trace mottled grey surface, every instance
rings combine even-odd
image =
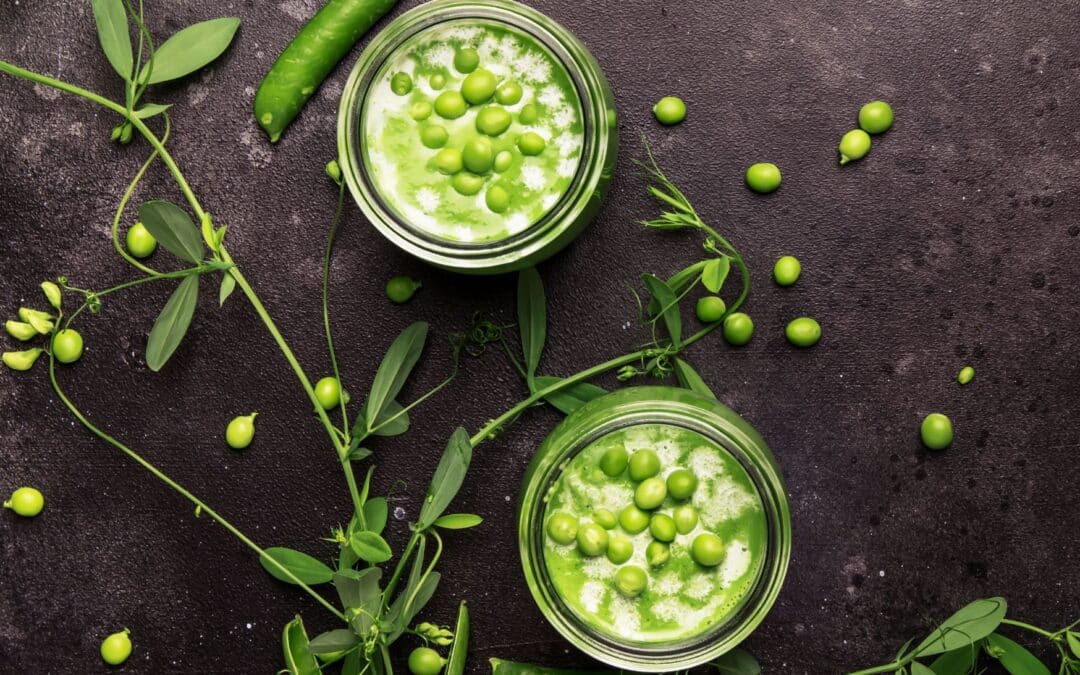
[[[771,673],[832,673],[883,662],[903,643],[972,598],[1003,593],[1016,617],[1053,628],[1080,617],[1077,379],[1080,375],[1079,154],[1080,6],[1072,2],[831,1],[798,3],[543,0],[533,3],[577,32],[604,66],[620,105],[624,160],[602,215],[574,246],[541,267],[550,294],[551,332],[544,370],[567,374],[622,351],[632,340],[633,301],[623,287],[644,270],[667,274],[694,258],[696,241],[644,232],[634,222],[655,212],[629,159],[643,155],[636,137],[644,131],[670,175],[745,255],[753,270],[752,312],[759,335],[741,351],[709,339],[689,355],[721,397],[762,431],[782,463],[790,489],[795,535],[790,576],[774,610],[747,644]],[[271,673],[280,667],[279,630],[298,611],[315,631],[334,625],[313,601],[266,576],[249,551],[126,458],[89,435],[59,404],[40,365],[31,375],[0,374],[0,492],[31,483],[47,495],[47,511],[35,521],[0,513],[0,673],[99,673],[98,640],[123,625],[132,628],[137,649],[125,673]],[[102,427],[127,441],[265,545],[293,545],[327,557],[332,549],[317,538],[348,518],[348,500],[338,467],[300,389],[250,306],[238,297],[218,311],[208,284],[192,334],[162,374],[146,372],[139,352],[167,289],[145,287],[108,303],[100,317],[80,323],[89,347],[83,361],[59,374],[71,397]],[[278,146],[269,147],[249,115],[254,86],[317,1],[148,3],[152,31],[162,36],[196,20],[229,13],[244,18],[236,45],[212,68],[180,84],[154,89],[151,100],[175,103],[172,150],[204,204],[229,228],[229,246],[308,370],[320,374],[329,368],[320,336],[317,266],[335,195],[321,171],[335,150],[336,101],[355,53],[329,80]],[[5,76],[0,77],[0,304],[6,317],[24,302],[38,303],[37,282],[64,273],[79,285],[102,288],[132,276],[109,244],[108,226],[118,196],[147,151],[143,142],[117,148],[106,140],[115,118],[82,101]],[[542,620],[522,582],[515,553],[512,500],[528,457],[559,416],[541,409],[525,416],[507,435],[480,448],[458,505],[485,515],[485,527],[448,538],[444,582],[429,618],[448,623],[459,598],[471,600],[474,618],[473,673],[492,655],[564,665],[586,665]],[[443,340],[476,310],[512,322],[513,279],[469,280],[428,268],[391,248],[352,209],[333,268],[334,309],[347,382],[362,391],[391,337],[413,319],[431,320],[436,334],[413,391],[442,377],[448,366]],[[498,353],[469,363],[452,387],[418,412],[410,435],[377,443],[375,485],[410,517],[445,438],[459,423],[473,430],[526,393]],[[88,2],[9,0],[0,7],[0,57],[116,97],[122,89],[98,50]],[[865,160],[840,170],[833,147],[864,101],[890,99],[898,120]],[[917,441],[918,421],[934,409],[951,415],[958,435],[951,450],[930,454]],[[785,172],[782,190],[762,199],[741,186],[741,170],[759,159],[776,162]],[[819,318],[826,334],[818,348],[796,352],[781,337],[784,322],[803,313]],[[241,454],[219,440],[227,419],[259,409],[256,445]],[[673,92],[685,97],[692,111],[685,125],[661,130],[650,118],[651,101]],[[389,307],[380,287],[398,271],[423,279],[425,288],[411,305]],[[806,272],[795,288],[779,290],[769,279],[773,259],[797,254]],[[136,198],[180,198],[164,169],[155,165]],[[968,362],[978,370],[974,384],[960,389],[952,376]],[[395,521],[392,540],[400,547],[405,527]]]

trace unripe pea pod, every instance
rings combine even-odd
[[[8,334],[21,341],[26,341],[39,335],[31,324],[12,320],[8,320],[4,326]]]
[[[9,368],[16,371],[27,371],[32,367],[43,351],[40,347],[27,350],[3,352],[2,357],[3,363]]]
[[[124,124],[124,122],[113,127],[110,134],[110,140],[114,142],[118,142],[120,138]]]
[[[52,316],[44,312],[24,307],[21,307],[18,311],[18,315],[21,320],[31,325],[38,333],[43,335],[50,333],[53,329],[54,325],[52,321]]]
[[[122,128],[119,139],[120,144],[126,145],[130,143],[132,139],[133,135],[133,127],[129,124],[125,123]]]
[[[617,381],[627,381],[638,375],[638,370],[633,366],[628,365],[619,369],[617,376]]]
[[[61,309],[62,294],[58,285],[50,281],[44,281],[41,285],[42,290],[50,304],[57,310]]]

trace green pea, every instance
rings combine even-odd
[[[951,445],[953,438],[953,427],[950,419],[942,413],[931,413],[924,418],[920,428],[920,433],[923,444],[931,450],[943,450]]]
[[[752,337],[754,330],[754,325],[752,320],[747,314],[740,312],[736,312],[728,315],[725,319],[722,327],[724,339],[732,346],[743,346],[749,343]]]
[[[658,474],[660,470],[660,460],[656,452],[650,449],[642,449],[634,452],[629,459],[629,471],[631,480],[639,482]]]
[[[965,385],[969,383],[973,380],[975,373],[975,369],[969,365],[960,370],[957,376],[957,380],[960,385]]]
[[[470,48],[466,48],[457,51],[454,60],[454,65],[455,69],[464,74],[471,73],[479,66],[480,58],[476,49]]]
[[[463,171],[453,176],[451,183],[452,187],[460,194],[464,196],[473,196],[479,193],[483,187],[484,183],[484,178],[475,174]]]
[[[476,117],[475,126],[479,132],[493,137],[498,136],[505,132],[510,126],[512,122],[512,115],[500,106],[489,106],[480,110]]]
[[[665,543],[658,541],[651,541],[646,548],[646,559],[649,565],[654,568],[659,568],[665,566],[670,559],[670,547]]]
[[[23,322],[12,320],[8,320],[5,324],[5,329],[9,335],[21,341],[27,341],[39,335],[32,325]]]
[[[438,73],[431,76],[429,83],[432,89],[437,90],[441,90],[446,84],[446,79],[444,75],[440,73]]]
[[[672,517],[661,513],[655,513],[650,520],[650,533],[654,539],[663,542],[672,542],[675,538],[677,529],[676,524]]]
[[[552,515],[548,520],[546,527],[547,534],[555,542],[562,545],[568,545],[574,542],[578,533],[579,527],[578,519],[569,514],[559,512]]]
[[[858,118],[860,128],[870,134],[880,134],[885,132],[892,126],[894,118],[894,114],[890,105],[886,101],[876,100],[863,105],[859,112]]]
[[[112,634],[105,638],[100,647],[100,653],[103,660],[106,664],[115,666],[123,663],[130,657],[133,648],[129,635],[130,631],[127,628],[122,631]]]
[[[494,160],[493,167],[496,172],[503,173],[507,171],[512,167],[513,161],[513,155],[509,150],[504,150],[497,153]]]
[[[474,174],[483,174],[491,170],[493,164],[495,151],[492,142],[488,139],[484,137],[477,137],[467,142],[464,147],[463,154],[464,167]]]
[[[73,363],[81,358],[84,350],[84,342],[82,337],[78,332],[73,329],[62,329],[55,334],[52,341],[52,353],[56,360],[62,363],[67,364]]]
[[[453,175],[461,171],[463,167],[463,156],[461,151],[455,148],[444,148],[437,153],[433,159],[433,164],[438,171],[446,175]]]
[[[682,99],[672,96],[668,96],[659,100],[653,108],[654,115],[660,123],[667,126],[671,126],[680,123],[685,119],[687,112],[687,108],[685,103]]]
[[[385,290],[387,296],[390,301],[396,304],[403,304],[409,301],[413,297],[415,293],[423,284],[407,276],[399,275],[390,279],[387,283]]]
[[[495,93],[496,100],[499,104],[510,106],[515,105],[521,101],[523,94],[523,89],[518,83],[511,81],[507,81],[500,85]]]
[[[416,121],[423,121],[430,117],[433,111],[433,105],[427,101],[417,101],[410,106],[409,116]]]
[[[635,505],[629,505],[622,510],[619,516],[619,522],[624,531],[630,534],[638,534],[644,531],[649,525],[650,516]]]
[[[465,100],[474,105],[486,103],[496,93],[497,81],[495,75],[485,68],[478,68],[469,74],[463,81],[461,87],[461,92]]]
[[[780,186],[782,177],[779,169],[775,164],[769,163],[756,163],[748,167],[745,174],[745,180],[748,187],[752,190],[761,194],[765,194],[773,192]]]
[[[58,310],[61,309],[62,301],[62,294],[58,285],[50,281],[44,281],[41,285],[42,290],[51,306]]]
[[[335,377],[328,376],[322,378],[316,383],[314,391],[316,399],[321,407],[325,410],[331,410],[337,407],[341,401],[341,389],[339,381]]]
[[[695,311],[697,318],[704,323],[714,323],[720,320],[726,311],[726,303],[719,296],[706,296],[699,299],[696,304]]]
[[[634,499],[635,503],[640,509],[648,511],[658,508],[663,502],[667,495],[667,489],[664,480],[658,477],[654,476],[642,481],[635,490]]]
[[[226,442],[232,448],[238,450],[248,448],[254,439],[255,431],[255,419],[258,413],[252,413],[247,416],[239,416],[234,418],[227,426],[225,436]]]
[[[692,543],[691,548],[691,556],[698,564],[708,567],[714,567],[720,564],[723,560],[725,556],[725,548],[722,540],[714,534],[710,533],[702,533],[697,536]]]
[[[532,103],[524,105],[519,114],[519,121],[524,125],[530,125],[536,123],[539,118],[539,107]]]
[[[465,114],[468,106],[464,98],[460,92],[451,90],[442,93],[435,99],[434,106],[435,112],[440,116],[446,119],[455,119],[459,118]]]
[[[605,529],[610,530],[615,528],[618,523],[616,515],[608,509],[598,509],[593,513],[592,520]]]
[[[639,567],[634,565],[627,565],[616,571],[615,578],[615,584],[616,588],[622,595],[632,598],[639,596],[646,589],[647,585],[648,577],[645,571]]]
[[[44,498],[41,492],[34,488],[30,487],[20,487],[13,492],[9,500],[4,501],[3,507],[10,509],[19,516],[29,518],[35,517],[40,514],[44,506]]]
[[[530,156],[535,156],[541,154],[546,147],[546,142],[543,137],[534,132],[527,132],[518,137],[517,142],[517,147],[523,155]]]
[[[445,146],[449,139],[448,131],[443,126],[428,124],[423,127],[420,132],[422,144],[431,149],[437,149]]]
[[[698,484],[698,480],[694,473],[687,469],[677,469],[669,474],[666,481],[668,494],[674,499],[681,501],[689,499],[695,490]]]
[[[578,530],[576,538],[578,548],[584,556],[595,557],[605,554],[609,541],[609,537],[607,531],[597,523],[583,523]]]
[[[794,346],[805,348],[815,345],[821,339],[822,331],[820,324],[814,319],[809,317],[801,317],[793,320],[786,326],[785,333],[788,340]]]
[[[417,647],[410,654],[408,660],[408,667],[412,675],[438,675],[442,670],[447,661],[440,654],[430,647]]]
[[[619,565],[628,561],[633,555],[633,542],[629,537],[619,534],[612,534],[609,538],[609,542],[606,554],[608,560],[614,564]]]
[[[612,478],[618,477],[626,470],[629,459],[627,451],[622,447],[612,447],[604,452],[599,461],[599,465],[602,471],[608,476]]]
[[[504,188],[498,185],[492,185],[485,194],[485,202],[488,208],[495,213],[504,213],[509,207],[511,199],[510,193]]]
[[[413,82],[411,77],[406,73],[399,72],[394,75],[391,80],[391,90],[399,96],[404,96],[411,92],[413,87]]]
[[[778,259],[774,265],[773,275],[777,284],[784,287],[788,287],[796,283],[801,273],[801,265],[796,257],[788,255]]]
[[[844,165],[851,161],[858,160],[866,156],[869,152],[871,148],[871,139],[868,133],[860,129],[854,129],[844,134],[839,144],[838,148],[840,155],[840,165]]]
[[[698,523],[699,517],[697,510],[692,506],[685,504],[676,508],[673,514],[673,519],[675,523],[678,534],[687,534],[694,530]]]
[[[0,358],[5,365],[12,370],[17,371],[29,371],[43,352],[39,347],[26,350],[20,351],[12,351],[4,352]]]

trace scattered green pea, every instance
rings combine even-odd
[[[669,474],[666,481],[668,495],[669,494],[673,499],[681,501],[689,499],[698,486],[698,480],[694,473],[687,469],[677,469]]]
[[[455,148],[444,148],[437,153],[433,159],[434,167],[441,173],[448,175],[453,175],[461,171],[463,167],[463,156],[461,151]]]
[[[851,161],[858,160],[866,156],[869,152],[871,148],[871,139],[868,133],[860,129],[854,129],[844,134],[839,144],[838,148],[840,155],[840,165],[845,165]]]
[[[9,500],[3,501],[3,507],[10,509],[19,516],[29,518],[33,518],[40,514],[44,506],[44,498],[41,492],[34,488],[30,487],[20,487],[13,492]]]
[[[965,385],[969,383],[973,380],[975,373],[975,369],[970,366],[966,366],[960,370],[957,376],[957,380],[960,385]]]
[[[610,530],[615,528],[618,523],[616,515],[608,509],[597,509],[593,515],[593,521],[595,522],[605,529]]]
[[[411,92],[413,87],[413,79],[406,73],[398,72],[391,79],[391,89],[397,96],[404,96]]]
[[[445,146],[449,139],[449,132],[443,127],[438,125],[428,124],[423,127],[420,132],[422,144],[431,149],[437,149]]]
[[[491,170],[494,160],[494,148],[492,143],[488,138],[482,137],[476,137],[467,142],[464,147],[463,154],[464,167],[474,174],[484,174]]]
[[[604,473],[609,477],[614,478],[619,476],[626,470],[629,460],[628,452],[623,447],[612,447],[604,452],[599,461],[599,466]]]
[[[127,628],[122,631],[111,634],[102,641],[100,648],[100,653],[102,658],[106,664],[114,666],[122,664],[128,659],[132,652],[132,643],[129,636],[130,632]]]
[[[454,65],[455,69],[464,74],[472,73],[479,66],[480,58],[476,49],[470,48],[466,48],[457,51],[454,60]]]
[[[618,569],[615,575],[615,585],[618,591],[623,595],[631,598],[639,596],[645,590],[648,581],[648,577],[645,571],[639,567],[634,565],[628,565]]]
[[[414,295],[417,290],[421,288],[422,283],[404,275],[398,275],[390,279],[387,283],[385,290],[386,295],[390,301],[396,304],[403,304],[409,301]]]
[[[20,351],[12,351],[4,352],[0,358],[5,365],[12,370],[17,371],[29,371],[43,352],[39,347],[26,350]]]
[[[552,515],[548,520],[546,527],[547,534],[555,542],[562,545],[568,545],[574,543],[579,529],[579,524],[578,519],[571,515],[559,512]]]
[[[793,256],[787,255],[778,259],[774,265],[773,276],[777,284],[783,287],[788,287],[793,285],[797,281],[801,274],[801,264],[798,259]]]
[[[495,213],[504,213],[509,207],[511,199],[510,193],[504,188],[498,185],[493,185],[487,191],[485,197],[485,203],[490,210]]]
[[[82,337],[75,329],[62,329],[55,334],[52,343],[52,353],[56,360],[65,364],[70,364],[80,359],[84,350],[84,342]]]
[[[782,177],[779,169],[775,164],[769,163],[756,163],[748,167],[745,174],[745,180],[748,187],[752,190],[761,194],[765,194],[773,192],[780,186]]]
[[[408,660],[408,667],[412,675],[438,675],[442,670],[447,661],[440,654],[430,647],[417,647],[410,654]]]
[[[691,556],[698,564],[708,567],[714,567],[720,564],[723,560],[725,556],[725,550],[723,542],[719,537],[711,533],[703,533],[695,537],[691,547]]]
[[[546,142],[543,137],[534,132],[526,132],[517,138],[517,147],[523,155],[530,156],[535,156],[541,154],[546,147]]]
[[[481,133],[494,137],[498,136],[505,132],[510,126],[512,122],[512,116],[506,109],[498,106],[489,106],[480,110],[476,117],[475,124],[476,129]]]
[[[870,134],[880,134],[885,132],[892,126],[894,118],[894,114],[890,105],[886,101],[876,100],[863,105],[859,112],[858,118],[860,128]]]
[[[435,73],[437,74],[432,75],[429,81],[431,88],[435,90],[441,90],[446,84],[446,79],[444,75],[440,73]]]
[[[634,452],[629,459],[629,471],[631,480],[638,482],[657,475],[661,469],[660,460],[656,452],[650,449],[642,449]]]
[[[431,115],[433,111],[433,105],[427,101],[416,101],[410,107],[409,114],[411,118],[417,121],[422,121],[428,119]]]
[[[801,317],[795,319],[788,323],[785,329],[785,334],[789,342],[795,346],[805,348],[815,345],[821,339],[822,331],[820,324],[814,319],[809,317]]]
[[[673,517],[678,534],[687,534],[694,530],[698,523],[699,519],[699,515],[696,509],[689,504],[685,504],[678,507],[674,510]]]
[[[5,329],[8,334],[21,341],[26,341],[32,339],[38,335],[37,331],[30,324],[13,320],[8,320],[5,324]]]
[[[670,547],[665,543],[658,541],[651,541],[646,548],[646,560],[651,567],[656,568],[664,567],[670,559]]]
[[[920,433],[923,444],[930,450],[943,450],[951,445],[953,438],[953,427],[950,419],[942,413],[931,413],[924,418],[920,428]]]
[[[667,96],[659,100],[653,108],[654,115],[660,123],[667,126],[671,126],[680,123],[685,119],[687,112],[687,108],[685,103],[682,99],[672,96]]]
[[[654,539],[663,542],[670,542],[674,540],[677,532],[676,524],[672,517],[662,513],[655,513],[650,520],[650,533]]]
[[[325,410],[331,410],[337,407],[341,401],[341,389],[339,381],[335,377],[327,376],[319,380],[316,384],[314,390],[316,399],[321,407]]]
[[[61,309],[62,299],[62,294],[58,285],[50,281],[45,281],[41,283],[41,288],[48,301],[52,307],[58,310]]]
[[[473,196],[479,193],[483,187],[484,183],[484,178],[472,173],[463,171],[453,176],[451,183],[452,187],[460,194],[464,196]]]
[[[511,81],[507,81],[500,85],[494,94],[497,102],[503,105],[512,106],[520,102],[523,96],[523,89],[518,83]]]
[[[240,450],[249,447],[254,438],[255,432],[255,419],[258,413],[251,413],[250,415],[244,416],[239,416],[230,421],[227,427],[225,435],[226,441],[231,448]]]
[[[644,531],[649,525],[650,516],[635,505],[631,504],[623,509],[619,516],[619,523],[623,530],[630,534],[637,534]]]
[[[724,338],[731,346],[744,346],[750,342],[754,331],[754,325],[752,320],[747,314],[740,312],[735,312],[727,316],[724,320],[722,329]]]
[[[633,543],[631,539],[624,535],[620,534],[614,534],[610,536],[606,555],[609,561],[617,565],[627,562],[633,556]]]
[[[578,547],[582,554],[589,557],[596,557],[604,554],[608,546],[609,538],[607,531],[597,523],[582,523],[578,529],[576,539]]]
[[[464,79],[461,86],[461,93],[467,102],[474,105],[478,105],[488,102],[496,92],[497,82],[495,75],[485,68],[477,68]]]
[[[726,311],[726,304],[723,299],[717,296],[706,296],[699,299],[696,304],[695,311],[697,318],[704,323],[714,323],[720,320]]]
[[[434,105],[434,109],[437,114],[445,119],[455,119],[459,118],[465,114],[468,106],[462,94],[458,91],[451,90],[441,93],[435,100]]]
[[[658,508],[663,502],[667,495],[667,488],[664,480],[656,476],[653,476],[642,481],[635,490],[634,499],[635,504],[641,509],[647,511]]]
[[[512,152],[503,149],[496,154],[493,165],[494,170],[499,173],[503,173],[509,170],[512,166],[514,157]]]
[[[530,125],[536,123],[539,118],[539,107],[530,103],[523,106],[519,114],[519,121],[524,125]]]

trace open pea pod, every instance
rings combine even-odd
[[[491,658],[492,675],[612,675],[617,671],[591,671],[556,669],[530,664],[507,661],[496,658]]]
[[[468,646],[470,637],[470,622],[468,608],[466,602],[462,601],[459,607],[459,612],[455,628],[454,641],[449,653],[445,670],[445,675],[464,675],[467,663]]]
[[[319,675],[321,671],[315,657],[308,649],[309,640],[301,618],[298,614],[293,620],[286,624],[282,637],[282,643],[286,669],[290,675]]]

